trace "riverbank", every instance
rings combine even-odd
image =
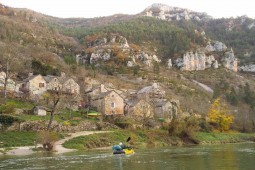
[[[148,147],[152,148],[170,146],[181,146],[191,144],[177,137],[168,135],[167,131],[163,130],[152,130],[148,131],[144,130],[131,131],[123,130],[116,130],[114,131],[85,131],[67,134],[64,138],[56,142],[54,148],[54,153],[59,154],[70,152],[76,150],[101,149],[111,149],[111,146],[120,142],[122,142],[127,145],[130,145],[136,148],[144,148]],[[198,132],[193,135],[194,140],[199,144],[205,145],[206,144],[215,144],[234,143],[250,141],[254,141],[255,137],[255,134],[253,134],[234,132],[223,133],[217,132]],[[19,146],[15,147],[8,147],[0,148],[0,155],[6,154],[7,155],[29,155],[36,152],[34,151],[42,146],[40,145],[20,146],[20,143],[15,143]],[[19,132],[15,132],[17,142],[23,139],[17,139],[17,136],[28,135],[25,133],[20,131],[21,135],[18,135]],[[34,134],[29,133],[31,140],[33,140]],[[125,142],[128,137],[131,137],[131,142]],[[24,143],[32,143],[28,139],[23,136],[27,141]]]
[[[123,142],[125,144],[133,146],[137,148],[153,148],[169,146],[180,146],[194,144],[215,144],[234,143],[250,141],[254,141],[255,137],[255,134],[234,132],[198,132],[193,135],[191,140],[187,140],[187,138],[183,139],[175,136],[169,136],[168,132],[164,130],[148,130],[150,131],[143,130],[133,131],[117,130],[112,133],[102,134],[97,134],[91,135],[84,137],[81,136],[68,141],[64,143],[64,147],[72,149],[84,150],[104,147],[111,146],[119,142]],[[129,143],[125,142],[128,137],[132,137]]]
[[[57,141],[54,145],[54,153],[59,154],[60,154],[73,151],[76,149],[71,149],[65,148],[63,147],[63,143],[65,143],[67,141],[80,136],[84,136],[101,133],[108,133],[111,131],[80,131],[82,132],[71,133],[67,134],[65,138]],[[0,148],[0,155],[29,155],[35,153],[38,148],[42,148],[42,145],[38,144],[37,144],[33,146],[22,146],[12,147]],[[15,133],[17,133],[16,131]]]

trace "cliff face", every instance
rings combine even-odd
[[[226,52],[224,57],[222,61],[223,61],[223,65],[224,67],[229,69],[235,72],[239,71],[238,70],[238,62],[237,57],[236,59],[233,51],[232,48],[230,51]]]
[[[211,19],[213,17],[208,16],[206,13],[200,13],[196,12],[186,9],[175,7],[173,7],[166,5],[158,3],[155,3],[145,9],[142,13],[143,15],[169,21],[176,20],[194,20],[198,21]]]
[[[102,37],[92,38],[93,37],[88,37],[89,41],[88,40],[87,46],[88,48],[86,49],[84,54],[80,54],[76,55],[76,61],[77,63],[88,64],[95,64],[100,61],[109,61],[113,60],[116,61],[125,62],[126,66],[128,67],[132,67],[141,64],[143,64],[148,67],[151,67],[153,62],[157,62],[158,63],[162,61],[152,52],[146,51],[139,48],[141,47],[134,45],[135,44],[130,45],[125,37],[118,35],[111,34]]]
[[[183,67],[180,69],[185,70],[205,70],[207,68],[213,67],[212,66],[216,68],[217,67],[215,63],[216,60],[215,60],[214,56],[206,56],[205,53],[201,52],[197,52],[195,53],[191,52],[187,52],[183,57]]]
[[[204,70],[207,68],[213,68],[217,69],[219,67],[220,63],[226,68],[235,72],[237,72],[238,68],[238,64],[233,52],[231,48],[231,50],[226,52],[225,53],[221,61],[216,60],[214,56],[213,55],[205,56],[207,55],[203,52],[194,52],[196,53],[191,52],[187,52],[187,53],[183,55],[184,56],[175,60],[175,65],[181,69],[182,70],[192,71],[195,70]]]

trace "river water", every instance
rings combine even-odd
[[[0,169],[3,170],[9,169],[18,170],[49,170],[53,169],[64,170],[74,170],[78,169],[91,170],[240,170],[255,170],[255,143],[243,143],[241,144],[203,145],[196,146],[174,147],[155,149],[137,149],[135,154],[131,155],[114,155],[109,151],[106,150],[102,151],[88,151],[67,153],[60,155],[56,155],[52,154],[48,155],[39,154],[35,154],[28,156],[0,156]]]

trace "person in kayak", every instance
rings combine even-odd
[[[124,146],[122,142],[121,142],[117,145],[115,145],[111,148],[115,151],[119,151],[124,149],[125,148],[125,144]]]
[[[128,149],[129,147],[125,145],[121,142],[117,145],[114,145],[112,148],[112,150],[116,153],[124,153],[123,149]]]

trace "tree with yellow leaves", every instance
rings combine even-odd
[[[219,98],[216,98],[212,104],[211,107],[208,112],[208,116],[210,120],[210,121],[214,126],[216,129],[222,132],[222,131],[226,131],[229,130],[229,127],[232,122],[233,124],[233,118],[235,118],[231,115],[226,103]]]

